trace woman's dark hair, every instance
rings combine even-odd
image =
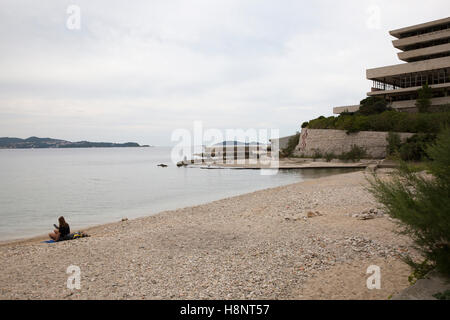
[[[59,220],[59,225],[60,229],[62,227],[67,227],[68,225],[65,220],[63,216],[61,216],[60,218],[59,216],[58,222]]]

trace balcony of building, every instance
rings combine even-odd
[[[450,56],[445,56],[447,57],[443,57],[432,59],[419,61],[415,62],[398,64],[394,65],[369,69],[366,70],[366,75],[367,79],[372,80],[376,80],[383,81],[384,78],[398,77],[405,74],[427,72],[434,70],[446,69],[450,68]]]
[[[450,17],[441,19],[427,22],[390,31],[389,33],[393,36],[399,39],[420,35],[438,31],[448,29],[450,29]]]
[[[422,88],[422,85],[412,86],[403,88],[399,87],[395,87],[395,88],[391,85],[386,85],[386,89],[384,89],[384,84],[377,83],[378,87],[373,87],[370,92],[367,93],[368,96],[379,96],[383,97],[387,99],[401,100],[410,99],[417,99],[417,94],[418,90]],[[429,85],[433,92],[436,97],[449,95],[450,87],[450,81],[445,83],[435,84]]]
[[[403,51],[413,50],[442,44],[449,42],[450,36],[450,29],[442,30],[435,32],[401,39],[393,40],[392,43],[394,47]]]
[[[407,62],[411,62],[430,59],[434,59],[436,58],[450,56],[450,37],[445,43],[438,45],[428,47],[420,48],[403,52],[399,52],[398,55],[399,59]]]
[[[426,84],[431,86],[435,85],[448,84],[450,83],[450,67],[441,69],[422,72],[407,73],[403,74],[389,76],[380,78],[376,78],[372,79],[372,91],[386,91],[421,87]]]

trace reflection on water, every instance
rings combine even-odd
[[[170,148],[156,147],[154,148],[124,148],[0,150],[0,220],[0,240],[19,238],[47,233],[60,215],[65,216],[74,230],[79,228],[107,222],[117,221],[124,217],[130,218],[147,215],[165,210],[199,204],[257,190],[354,170],[355,169],[329,169],[281,170],[275,175],[261,175],[258,170],[208,170],[197,168],[179,168],[170,162]],[[167,168],[156,167],[160,163],[169,164]]]

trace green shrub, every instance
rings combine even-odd
[[[387,137],[386,139],[388,143],[386,152],[388,156],[389,155],[393,155],[398,153],[401,145],[401,141],[400,137],[397,133],[391,132],[389,132]]]
[[[297,146],[299,142],[300,134],[298,131],[294,136],[290,137],[288,141],[287,146],[281,150],[281,155],[287,157],[292,156],[296,146]]]
[[[450,290],[446,290],[445,292],[441,293],[437,293],[432,296],[439,300],[450,300]]]
[[[414,135],[407,139],[405,143],[401,144],[400,149],[399,147],[400,158],[405,161],[418,161],[427,159],[426,151],[427,147],[435,141],[437,135],[433,134],[420,133]]]
[[[436,139],[436,142],[427,148],[427,154],[430,158],[432,160],[429,166],[430,170],[436,177],[439,183],[443,186],[445,190],[450,191],[450,127],[448,127],[443,129]],[[447,200],[450,195],[450,192],[446,192]],[[447,206],[447,210],[450,210],[450,206]],[[450,237],[450,233],[446,234]],[[447,201],[446,205],[449,203]],[[447,218],[450,218],[448,215]]]
[[[306,121],[307,122],[303,122],[301,126],[301,128],[306,128],[308,126],[308,122]]]
[[[325,157],[326,161],[326,162],[330,162],[332,159],[336,158],[335,154],[333,153],[326,153],[324,157]]]
[[[422,133],[416,134],[406,139],[406,141],[402,143],[400,137],[397,133],[389,132],[387,139],[388,144],[387,147],[387,155],[391,155],[399,156],[401,160],[408,161],[426,161],[428,158],[426,154],[426,148],[434,142],[436,138],[436,135],[431,133]]]
[[[450,128],[445,128],[438,136],[435,143],[426,149],[427,154],[431,161],[428,165],[432,178],[421,175],[410,171],[408,167],[404,162],[400,162],[401,166],[395,172],[391,181],[383,181],[374,174],[374,179],[370,180],[370,190],[378,201],[386,207],[386,212],[392,217],[399,220],[402,228],[401,232],[412,237],[416,247],[422,254],[424,260],[420,262],[414,261],[408,256],[404,259],[417,270],[423,267],[424,263],[429,264],[446,276],[450,278]]]
[[[393,110],[389,110],[378,114],[364,115],[359,113],[349,114],[342,114],[336,117],[332,116],[324,118],[310,120],[308,124],[308,128],[313,129],[333,129],[346,130],[347,132],[368,131],[381,131],[404,132],[419,133],[417,132],[432,133],[438,133],[442,126],[450,125],[450,111],[431,113],[413,113],[401,112]]]
[[[408,277],[408,281],[410,285],[414,285],[417,281],[417,280],[425,278],[425,277],[434,267],[426,258],[424,261],[420,263],[416,263],[413,271]]]
[[[360,101],[360,107],[358,111],[359,114],[365,115],[378,114],[383,112],[389,109],[387,106],[387,102],[383,98],[377,97],[369,97]]]
[[[419,162],[411,162],[407,163],[408,168],[411,172],[415,172],[428,171],[428,168],[430,161],[421,161]]]
[[[419,111],[419,112],[423,113],[428,112],[431,106],[432,90],[428,85],[428,83],[427,83],[422,86],[422,88],[418,90],[418,99],[416,100],[416,104],[415,104]]]
[[[367,153],[365,149],[356,145],[352,145],[351,150],[348,152],[342,153],[339,157],[339,159],[343,160],[347,160],[358,161],[362,158],[367,157]]]

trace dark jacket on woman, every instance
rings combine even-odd
[[[65,237],[70,234],[70,228],[68,224],[64,225],[66,226],[62,226],[58,228],[58,230],[60,234],[58,241],[59,240],[64,240]]]

